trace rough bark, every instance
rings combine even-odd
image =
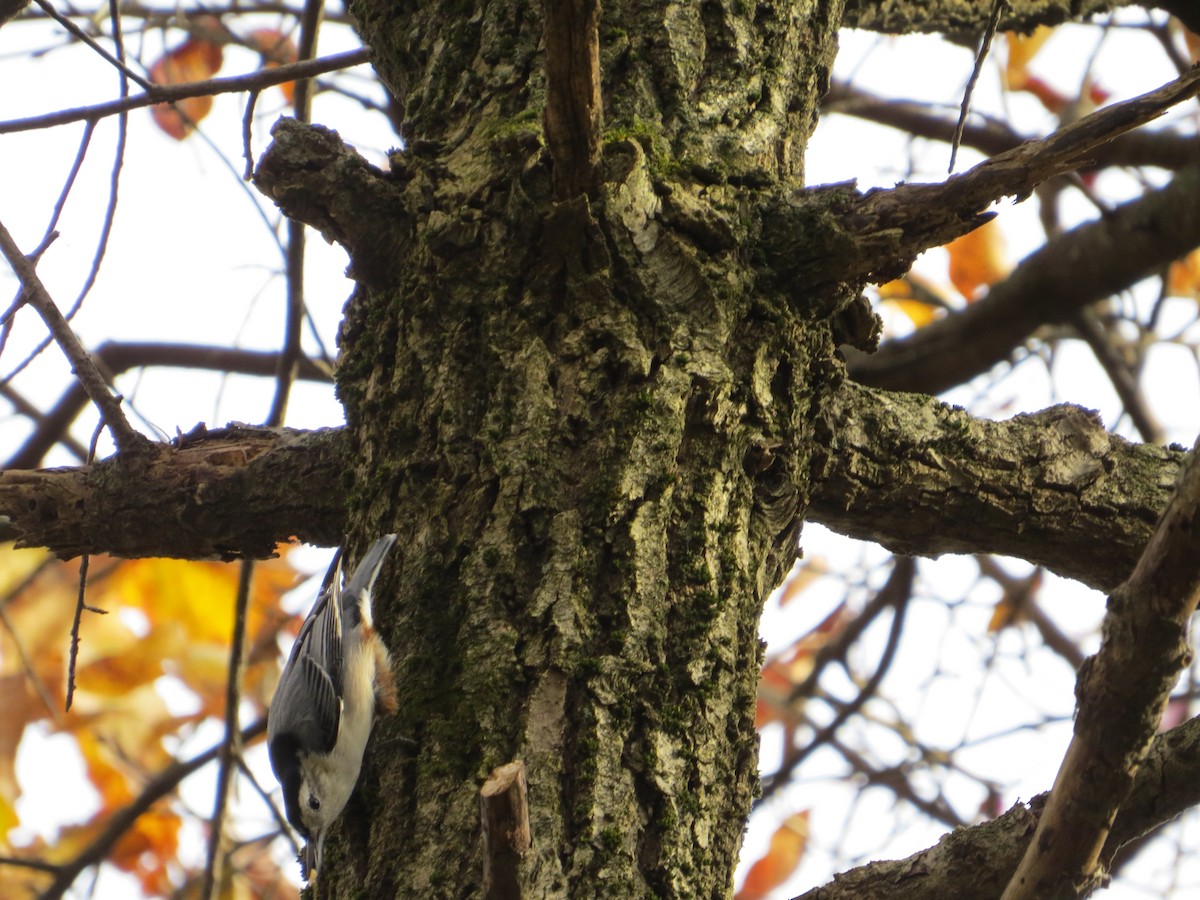
[[[355,536],[396,529],[403,549],[385,575],[377,622],[395,654],[402,713],[378,735],[359,791],[331,845],[321,891],[328,896],[470,897],[481,882],[478,789],[493,767],[520,758],[528,770],[532,849],[521,862],[525,896],[719,896],[728,892],[744,821],[757,786],[753,704],[760,660],[757,621],[762,601],[794,557],[809,475],[813,400],[836,369],[828,316],[845,298],[833,287],[804,306],[768,286],[738,242],[759,226],[738,208],[739,191],[795,178],[834,45],[838,3],[781,9],[764,24],[739,5],[607,4],[601,23],[607,137],[595,196],[553,202],[553,172],[538,129],[545,92],[540,56],[541,4],[362,4],[354,8],[389,85],[405,105],[409,153],[383,174],[330,158],[320,171],[376,181],[398,204],[370,235],[368,277],[347,309],[338,377],[354,459],[348,523]],[[358,272],[355,240],[312,183],[311,138],[283,128],[256,179],[288,211],[345,236]]]
[[[1127,548],[1144,548],[1168,499],[1184,455],[1183,450],[1132,444],[1108,432],[1095,414],[1067,404],[997,422],[976,419],[963,410],[922,395],[882,392],[848,383],[823,406],[824,465],[813,494],[809,517],[839,532],[883,544],[895,552],[913,554],[970,553],[983,543],[993,552],[1020,557],[1097,588],[1112,589],[1127,577],[1140,554]],[[1062,543],[1066,535],[1076,535],[1068,547]]]
[[[276,545],[294,538],[328,547],[341,542],[345,523],[344,498],[345,440],[340,428],[304,432],[233,425],[223,429],[197,428],[168,445],[154,444],[146,454],[123,454],[86,467],[0,472],[0,537],[17,540],[20,546],[47,547],[65,560],[84,553],[108,553],[124,557],[167,556],[186,559],[266,558],[275,554]]]
[[[527,770],[531,845],[504,883],[527,897],[726,896],[757,778],[753,710],[760,658],[757,624],[762,601],[794,557],[798,527],[817,485],[838,485],[828,515],[884,481],[869,459],[873,443],[892,442],[919,497],[982,502],[1017,535],[1016,510],[977,481],[1004,462],[988,452],[989,429],[924,400],[889,399],[842,385],[835,341],[870,342],[870,315],[859,318],[861,282],[902,268],[922,249],[973,226],[987,203],[1073,166],[1135,107],[1107,111],[1038,146],[1020,147],[949,183],[859,195],[847,186],[802,193],[802,155],[829,72],[842,11],[838,1],[755,8],[738,3],[612,2],[601,12],[598,62],[606,118],[596,173],[554,191],[559,156],[546,150],[542,4],[528,2],[406,3],[360,0],[352,5],[383,77],[402,105],[406,147],[384,172],[365,163],[328,130],[281,123],[255,181],[286,212],[346,246],[358,288],[346,310],[337,388],[348,413],[346,525],[357,545],[386,530],[402,537],[378,590],[377,625],[395,654],[402,713],[379,728],[356,793],[327,847],[320,896],[473,897],[483,878],[478,789],[495,768],[519,760]],[[1124,459],[1132,459],[1152,485],[1173,460],[1104,440],[1094,420],[1062,408],[1011,428],[1025,432],[1015,480],[1035,511],[1096,513],[1117,507]],[[207,515],[207,493],[193,491],[188,513]],[[1154,501],[1142,483],[1134,519]]]
[[[920,32],[939,32],[967,39],[978,36],[991,13],[994,0],[934,0],[930,2],[912,3],[905,0],[850,0],[846,7],[846,26],[897,34]],[[1030,31],[1039,25],[1056,25],[1066,21],[1102,13],[1114,8],[1132,4],[1131,0],[1009,0],[1000,22],[1000,30]]]
[[[811,490],[808,518],[846,535],[879,543],[898,553],[930,557],[946,553],[993,553],[1021,558],[1104,591],[1115,587],[1132,571],[1168,498],[1185,452],[1181,449],[1131,443],[1109,433],[1091,413],[1067,405],[998,422],[979,420],[960,409],[918,394],[895,394],[844,382],[824,403],[818,423],[826,443]],[[116,458],[87,467],[0,473],[0,536],[51,549],[64,558],[86,552],[129,556],[166,555],[182,558],[261,557],[292,536],[327,547],[339,543],[347,525],[342,474],[349,466],[348,438],[342,428],[303,433],[237,426],[184,435],[181,452],[164,452],[150,491],[141,465]],[[205,519],[201,535],[191,514],[201,484]],[[115,510],[132,526],[116,530],[99,525]]]

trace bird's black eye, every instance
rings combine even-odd
[[[316,811],[320,809],[320,800],[314,795],[310,795],[308,801],[308,805],[311,810]]]

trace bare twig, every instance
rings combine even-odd
[[[813,751],[831,741],[843,724],[860,709],[875,693],[894,660],[912,592],[916,569],[915,561],[910,557],[897,555],[892,573],[879,593],[886,596],[894,611],[886,644],[875,671],[851,702],[841,705],[831,722],[819,730],[817,734],[801,748],[790,750],[781,766],[763,786],[760,801],[768,798],[788,781],[791,775]]]
[[[129,424],[120,408],[120,400],[109,391],[107,384],[92,359],[83,348],[42,284],[34,266],[21,252],[6,227],[0,222],[0,249],[20,279],[29,303],[37,310],[70,362],[74,373],[100,411],[103,422],[107,425],[119,450],[132,450],[147,440],[136,432]]]
[[[278,369],[278,355],[273,353],[204,346],[163,343],[107,342],[98,346],[93,355],[108,373],[116,375],[134,368],[154,366],[216,370],[231,373],[264,376],[271,376]],[[37,416],[38,428],[5,464],[6,469],[27,469],[35,467],[55,441],[66,440],[67,427],[87,402],[87,395],[79,385],[72,385],[48,412]],[[303,357],[299,363],[297,378],[310,381],[329,382],[333,379],[330,369]]]
[[[144,89],[151,89],[152,82],[132,70],[124,63],[123,54],[119,37],[117,37],[118,55],[115,56],[102,47],[89,35],[69,18],[60,13],[46,0],[33,0],[50,18],[57,22],[78,40],[86,45],[117,69],[123,77],[133,81]],[[114,16],[114,28],[118,27],[116,21]]]
[[[140,795],[128,805],[110,817],[103,831],[73,859],[61,865],[53,883],[38,900],[60,900],[83,870],[104,860],[137,819],[155,803],[173,791],[182,780],[218,757],[225,745],[224,741],[188,761],[175,763],[148,782]],[[265,732],[267,723],[265,718],[241,731],[239,740],[244,745]]]
[[[94,121],[134,109],[196,97],[263,89],[300,78],[309,77],[355,66],[368,62],[371,56],[370,48],[363,48],[312,60],[265,69],[243,75],[218,78],[169,86],[151,85],[145,92],[128,98],[31,117],[0,122],[0,134],[42,129],[82,121]]]
[[[1092,311],[1085,309],[1077,311],[1069,321],[1092,351],[1094,356],[1103,369],[1143,441],[1156,444],[1163,443],[1163,431],[1149,407],[1138,380],[1113,344],[1115,334],[1105,329]]]
[[[960,108],[959,116],[951,142],[951,152],[947,172],[953,173],[958,149],[969,112],[971,99],[984,63],[988,55],[1002,12],[1007,6],[1006,0],[994,0],[991,14],[985,27],[975,59],[973,69],[966,86]]]
[[[247,611],[254,563],[250,560],[243,560],[241,567],[236,599],[235,615],[231,640],[227,678],[225,719],[226,735],[221,747],[213,814],[210,827],[208,853],[201,895],[202,900],[212,900],[220,883],[221,851],[223,840],[223,824],[231,781],[241,752],[240,735],[238,728],[238,711],[240,703]]]
[[[265,425],[276,426],[283,424],[291,389],[302,353],[301,336],[305,305],[304,268],[306,237],[304,223],[289,217],[286,225],[287,235],[286,264],[286,307],[282,347],[275,376],[276,387]],[[323,11],[323,0],[306,0],[302,16],[298,50],[299,59],[308,59],[314,55]],[[309,78],[295,81],[294,116],[299,122],[308,122],[310,118],[312,91]]]
[[[76,682],[75,680],[80,640],[80,631],[83,612],[88,611],[103,615],[107,614],[106,610],[86,605],[86,590],[90,565],[90,554],[83,554],[80,564],[76,604],[70,634],[70,646],[65,705],[65,710],[69,712],[72,705]],[[95,429],[86,460],[90,463],[94,461],[96,446],[103,427],[102,423]]]

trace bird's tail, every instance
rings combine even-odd
[[[397,534],[387,534],[375,540],[357,564],[348,582],[339,590],[337,586],[341,580],[340,570],[333,578],[335,597],[341,610],[344,628],[357,626],[362,619],[364,607],[366,616],[370,617],[370,593],[382,567],[384,560],[397,539]]]

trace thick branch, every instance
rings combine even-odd
[[[997,900],[1031,838],[1043,812],[1044,794],[1025,805],[1019,804],[993,821],[947,833],[936,845],[902,860],[875,862],[837,875],[832,883],[809,891],[796,900],[925,900],[968,896],[973,900]],[[1171,820],[1200,801],[1200,719],[1194,719],[1156,738],[1126,802],[1114,825],[1106,855]]]
[[[898,129],[910,135],[949,143],[955,134],[956,116],[920,102],[897,100],[870,94],[851,84],[838,81],[822,99],[822,114],[842,114]],[[1127,133],[1095,149],[1089,156],[1091,169],[1109,166],[1149,166],[1175,170],[1200,157],[1200,138],[1171,130],[1154,130]],[[1031,138],[1017,132],[1004,123],[995,120],[983,122],[967,122],[960,143],[987,155],[996,155],[1012,149]]]
[[[879,283],[903,275],[920,252],[963,235],[992,217],[983,210],[1004,196],[1024,197],[1045,180],[1087,164],[1091,150],[1161,115],[1166,109],[1200,93],[1199,65],[1160,89],[1103,109],[1065,127],[1044,139],[1031,141],[993,157],[939,184],[903,184],[891,189],[874,189],[860,196],[851,185],[828,186],[805,193],[798,202],[781,202],[765,212],[761,249],[778,277],[810,293],[816,286],[834,281]]]
[[[1102,857],[1112,823],[1152,742],[1172,687],[1192,658],[1187,626],[1200,598],[1200,555],[1196,549],[1196,535],[1200,530],[1200,455],[1193,453],[1151,540],[1128,581],[1110,595],[1101,648],[1079,672],[1076,691],[1078,702],[1075,732],[1033,839],[1004,894],[1005,900],[1040,900],[1068,896],[1103,883],[1108,861]]]
[[[873,0],[848,0],[846,7],[844,26],[895,34],[926,33],[934,32],[976,36],[987,21],[993,4],[991,0],[930,0],[920,3],[877,2]],[[1039,25],[1053,25],[1132,4],[1135,0],[1010,0],[1000,23],[1000,30],[1028,31]]]
[[[1160,511],[1166,506],[1183,452],[1129,442],[1108,433],[1092,413],[1065,405],[999,422],[976,419],[963,410],[920,395],[876,391],[846,382],[823,409],[828,431],[828,455],[814,488],[808,517],[846,535],[879,542],[895,552],[920,555],[992,552],[1023,558],[1100,589],[1111,589],[1126,578],[1149,539]]]
[[[1168,186],[1125,204],[1109,215],[1079,227],[1055,239],[1029,257],[1006,280],[994,286],[986,297],[960,312],[933,323],[904,339],[890,342],[872,356],[853,354],[850,376],[863,383],[895,390],[937,393],[961,383],[1003,361],[1041,325],[1066,321],[1080,309],[1133,285],[1200,244],[1200,163],[1181,170]]]
[[[151,445],[149,453],[131,458],[115,457],[79,468],[0,472],[0,519],[7,518],[21,546],[45,546],[63,558],[102,552],[128,557],[165,556],[188,559],[266,558],[274,555],[276,544],[293,538],[328,547],[341,542],[345,513],[339,475],[345,468],[345,440],[340,428],[308,432],[234,426],[216,431],[196,430],[169,445]]]
[[[825,406],[829,448],[814,488],[808,517],[842,533],[913,555],[992,552],[1024,558],[1100,589],[1110,589],[1128,576],[1166,503],[1183,455],[1180,451],[1130,443],[1108,434],[1094,418],[1075,407],[1061,407],[1000,422],[985,421],[925,396],[883,392],[846,382]],[[338,479],[348,461],[341,429],[302,432],[239,428],[187,436],[182,450],[164,448],[157,463],[162,483],[145,483],[144,468],[108,460],[90,467],[0,473],[0,515],[12,520],[8,536],[69,556],[84,552],[108,552],[126,556],[171,555],[187,558],[266,556],[289,534],[327,547],[339,543],[345,516]],[[106,518],[118,510],[133,530],[111,529]],[[195,498],[200,483],[204,485],[203,519],[198,519]]]
[[[396,232],[405,233],[411,224],[402,196],[402,170],[388,174],[371,165],[329,129],[282,117],[272,128],[273,142],[262,157],[253,177],[254,185],[289,217],[317,229],[327,241],[340,243],[352,258],[348,274],[357,281],[368,285],[386,283],[400,274],[409,261],[394,254]]]

